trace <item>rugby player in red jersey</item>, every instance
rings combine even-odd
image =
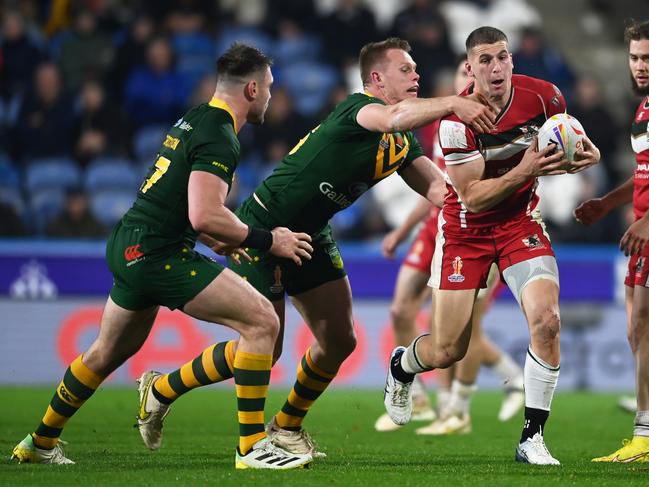
[[[419,336],[407,348],[397,347],[392,353],[386,385],[385,407],[395,423],[407,423],[411,414],[410,388],[416,373],[449,366],[465,356],[471,333],[471,320],[478,290],[485,287],[490,266],[495,262],[527,318],[531,338],[524,370],[526,400],[524,428],[516,452],[516,461],[534,464],[560,464],[549,452],[543,438],[543,429],[548,416],[559,373],[560,354],[559,341],[560,322],[558,301],[559,289],[558,270],[550,242],[536,208],[538,198],[535,193],[537,177],[579,171],[599,162],[599,150],[587,139],[572,163],[553,145],[540,149],[534,132],[552,115],[565,111],[565,101],[556,87],[548,82],[526,76],[512,75],[513,65],[506,35],[493,27],[480,27],[467,37],[468,70],[476,81],[465,90],[464,95],[476,93],[485,97],[497,112],[496,130],[481,135],[452,115],[441,119],[439,134],[447,168],[448,190],[442,211],[429,284],[434,288],[435,312],[433,334]]]

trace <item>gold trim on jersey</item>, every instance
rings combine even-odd
[[[222,109],[229,113],[234,123],[235,132],[238,132],[238,125],[237,120],[232,109],[227,102],[223,100],[216,97],[214,97],[209,101],[209,106]]]

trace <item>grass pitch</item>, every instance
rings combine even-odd
[[[240,471],[234,470],[234,450],[237,440],[236,405],[233,391],[223,388],[195,391],[178,400],[167,419],[163,447],[155,453],[145,449],[133,424],[137,406],[136,389],[105,388],[99,391],[70,422],[63,436],[67,441],[66,454],[78,464],[69,466],[18,465],[8,461],[13,446],[35,428],[53,392],[53,388],[6,388],[0,388],[3,406],[0,418],[0,442],[3,458],[0,462],[0,485],[208,485],[253,485],[310,486],[314,485],[392,487],[438,485],[513,485],[517,486],[598,485],[649,485],[649,464],[592,464],[590,458],[617,450],[622,439],[631,435],[633,416],[616,409],[616,395],[577,393],[557,393],[546,432],[546,441],[551,451],[562,463],[562,467],[537,467],[514,463],[514,451],[520,432],[522,415],[507,423],[498,423],[496,416],[502,395],[498,393],[478,393],[472,404],[473,434],[450,437],[419,437],[413,431],[423,423],[414,423],[392,433],[376,433],[373,428],[374,421],[383,411],[381,391],[334,389],[323,394],[304,424],[329,456],[314,462],[309,470],[281,472]],[[285,391],[271,391],[267,411],[267,418],[284,403]]]

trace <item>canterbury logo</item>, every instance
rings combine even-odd
[[[126,261],[130,262],[144,255],[140,250],[140,244],[136,244],[138,245],[130,246],[126,247],[124,251],[124,257]]]
[[[67,390],[63,384],[60,385],[58,392],[62,399],[68,403],[72,403],[76,400],[75,399]]]

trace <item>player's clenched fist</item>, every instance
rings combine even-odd
[[[494,128],[494,122],[496,118],[496,114],[484,98],[478,95],[464,96],[453,97],[453,103],[452,110],[462,121],[473,126],[479,133],[490,133]]]
[[[607,214],[609,210],[601,198],[593,198],[582,203],[575,209],[573,213],[577,221],[585,225],[590,225],[597,222]]]
[[[302,265],[302,259],[310,260],[314,248],[310,245],[311,237],[305,233],[296,233],[291,231],[285,227],[276,227],[271,231],[273,238],[272,245],[270,249],[270,253],[278,257],[291,259],[298,265]]]

